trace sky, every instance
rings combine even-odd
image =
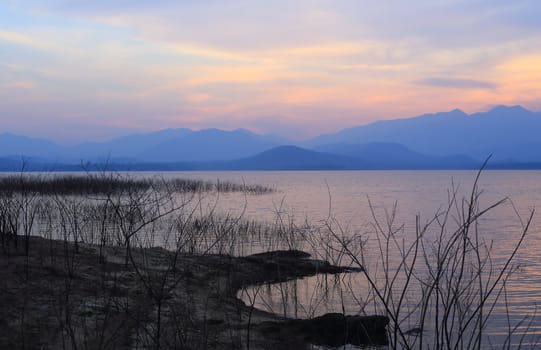
[[[397,0],[377,1],[355,0],[168,0],[158,1],[126,0],[0,0],[0,131],[50,138],[63,143],[108,139],[126,133],[185,127],[195,129],[214,127],[228,130],[246,128],[258,133],[272,133],[295,139],[301,139],[383,119],[394,119],[459,108],[469,113],[487,110],[496,105],[520,105],[537,112],[541,108],[541,0]]]

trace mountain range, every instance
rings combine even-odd
[[[458,109],[447,112],[432,114],[428,114],[412,118],[380,121],[366,125],[345,129],[334,134],[322,135],[309,141],[306,146],[315,146],[336,143],[358,143],[385,142],[398,143],[416,152],[434,155],[464,154],[477,159],[483,159],[492,154],[494,161],[507,161],[528,162],[541,160],[541,113],[529,111],[520,106],[498,106],[489,111],[469,115]]]
[[[527,110],[519,106],[499,106],[488,111],[469,115],[457,109],[451,111],[402,119],[380,121],[365,125],[345,129],[333,134],[325,134],[303,142],[294,142],[268,135],[259,135],[244,129],[229,131],[210,129],[196,131],[188,129],[167,129],[155,132],[130,135],[99,143],[84,143],[70,147],[57,144],[52,141],[8,133],[0,134],[0,170],[17,170],[24,158],[28,169],[39,170],[49,169],[64,170],[77,170],[84,164],[91,168],[106,164],[117,169],[132,170],[215,170],[342,169],[469,169],[479,167],[483,160],[492,155],[491,166],[502,168],[538,168],[541,163],[541,113]]]

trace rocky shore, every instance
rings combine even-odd
[[[357,344],[385,344],[388,319],[383,316],[346,316],[339,314],[328,314],[309,320],[285,319],[277,315],[254,309],[237,298],[238,291],[253,285],[282,281],[323,273],[356,272],[350,268],[334,266],[324,261],[312,259],[309,254],[299,251],[278,251],[242,257],[219,255],[197,255],[176,253],[159,248],[137,249],[81,244],[30,237],[28,255],[21,242],[5,242],[0,253],[0,349],[157,349],[275,349],[306,348],[313,344],[336,346],[346,343]]]

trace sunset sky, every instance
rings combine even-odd
[[[68,143],[90,140],[101,140],[128,133],[178,127],[235,129],[241,127],[260,133],[275,133],[294,138],[304,138],[382,119],[394,119],[460,108],[467,112],[483,111],[500,104],[513,105],[518,104],[535,111],[541,111],[541,0],[417,0],[413,1],[309,0],[286,1],[232,0],[174,0],[154,1],[128,0],[0,0],[0,131],[45,137]]]

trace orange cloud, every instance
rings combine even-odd
[[[502,96],[507,101],[520,101],[538,99],[541,97],[541,54],[536,55],[518,56],[506,61],[498,67],[499,72],[503,87]]]
[[[186,83],[190,85],[203,85],[207,84],[228,82],[233,83],[244,83],[265,82],[275,80],[286,77],[298,76],[297,73],[279,69],[278,67],[242,65],[244,66],[212,66],[200,67],[190,80]]]
[[[499,66],[499,69],[505,72],[513,75],[518,78],[532,78],[541,76],[541,53],[536,55],[520,56],[509,59]]]

